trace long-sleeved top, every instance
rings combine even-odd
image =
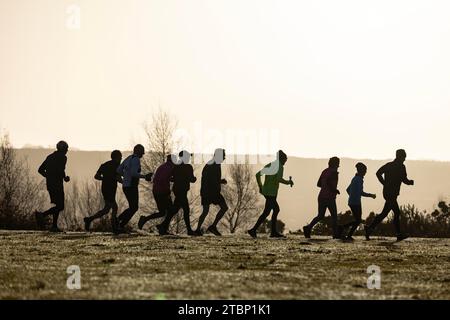
[[[173,175],[174,165],[172,162],[165,162],[157,168],[156,172],[153,176],[153,192],[159,194],[165,194],[170,193],[170,182]]]
[[[182,163],[174,166],[173,179],[174,183],[173,186],[173,190],[175,193],[182,192],[187,192],[190,188],[190,183],[196,182],[196,178],[194,177],[193,168],[191,164],[188,164]]]
[[[207,197],[209,196],[214,197],[221,193],[221,179],[222,181],[221,172],[221,165],[216,163],[206,163],[202,171],[201,186],[200,193],[202,197]]]
[[[321,173],[321,175],[317,183],[317,186],[321,188],[318,198],[320,199],[327,200],[332,200],[336,198],[337,193],[338,177],[338,173],[336,169],[328,168]]]
[[[281,164],[279,160],[276,160],[266,165],[263,169],[256,173],[256,178],[259,186],[261,184],[260,177],[264,174],[264,184],[262,184],[262,194],[265,196],[271,196],[276,197],[278,193],[279,187],[280,182],[287,182],[283,178],[284,168],[282,164]]]
[[[119,166],[117,171],[123,178],[123,184],[122,182],[123,187],[127,187],[138,186],[140,181],[141,173],[141,169],[140,158],[135,155],[129,155]]]
[[[406,168],[403,163],[394,160],[394,161],[388,163],[384,165],[378,170],[376,174],[379,178],[384,175],[384,180],[383,195],[386,197],[397,197],[400,193],[401,184],[409,182],[407,175]]]
[[[39,168],[38,171],[42,176],[46,178],[47,186],[52,186],[60,184],[63,184],[63,180],[66,176],[65,169],[67,161],[67,157],[62,152],[55,151],[46,158]]]
[[[114,193],[117,187],[118,177],[118,175],[117,170],[119,165],[118,162],[117,162],[113,160],[109,160],[101,165],[98,170],[95,176],[96,177],[100,178],[102,182],[102,187],[101,187],[103,192],[108,192],[113,191]]]
[[[349,196],[348,204],[351,205],[361,205],[361,197],[368,197],[371,195],[368,193],[364,192],[363,188],[364,182],[364,178],[357,174],[352,180],[350,184],[346,190]]]

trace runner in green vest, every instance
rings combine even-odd
[[[272,216],[271,231],[270,237],[280,238],[285,236],[277,232],[276,227],[277,217],[280,211],[280,209],[277,200],[278,191],[280,183],[292,186],[294,184],[291,178],[288,180],[283,179],[284,165],[287,161],[287,156],[281,149],[277,153],[277,159],[274,161],[268,164],[256,174],[256,178],[259,188],[260,193],[264,196],[266,200],[264,209],[255,225],[252,229],[248,230],[248,234],[254,238],[257,238],[257,229],[267,218],[272,210],[273,210]],[[261,183],[261,175],[265,175],[264,184]]]

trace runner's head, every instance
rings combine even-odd
[[[59,141],[56,146],[57,151],[60,152],[64,154],[66,154],[68,151],[69,146],[68,146],[67,142],[63,141]]]
[[[181,163],[187,164],[189,163],[192,156],[192,154],[185,150],[184,150],[179,153],[179,156]]]
[[[176,154],[170,154],[166,156],[166,162],[174,164],[178,162],[178,160]]]
[[[330,169],[331,168],[335,169],[339,168],[340,164],[340,159],[337,157],[334,157],[330,158],[328,164]]]
[[[404,149],[400,149],[396,151],[396,160],[401,162],[403,163],[406,159],[407,155]]]
[[[115,161],[116,162],[120,163],[122,159],[122,154],[119,150],[116,150],[112,151],[111,155],[111,159]]]
[[[360,162],[359,161],[356,165],[357,172],[360,176],[364,177],[367,172],[367,168],[366,165]]]
[[[139,144],[138,144],[134,147],[133,152],[133,154],[139,157],[140,159],[145,154],[145,150],[143,145]]]
[[[281,150],[280,149],[277,153],[277,158],[283,166],[286,163],[288,158],[286,154]]]
[[[220,164],[223,163],[226,158],[225,151],[225,149],[219,148],[215,150],[214,155],[214,161],[216,164]]]

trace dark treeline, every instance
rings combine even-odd
[[[433,212],[421,211],[414,206],[409,204],[401,207],[401,228],[407,232],[411,237],[450,238],[450,205],[442,200]],[[393,217],[391,214],[387,219],[380,224],[372,235],[379,236],[391,236],[394,232]],[[323,221],[317,224],[314,230],[315,234],[320,235],[331,235],[331,228],[332,222],[330,216],[326,216]],[[337,214],[340,222],[344,223],[354,220],[351,211]],[[376,214],[372,211],[363,223],[370,224],[373,220]],[[364,236],[363,224],[361,225],[355,233],[355,235]]]

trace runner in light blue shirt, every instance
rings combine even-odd
[[[138,187],[140,179],[145,179],[150,182],[153,173],[149,173],[145,175],[141,174],[141,167],[140,160],[146,152],[144,148],[140,143],[134,147],[133,154],[127,157],[120,165],[117,170],[118,174],[123,177],[123,191],[128,202],[129,207],[123,211],[123,213],[117,217],[119,225],[117,229],[119,233],[124,231],[124,228],[138,210],[139,208],[139,192]]]
[[[361,222],[362,220],[362,212],[361,197],[369,197],[375,199],[377,195],[373,194],[364,192],[364,177],[367,172],[367,166],[360,162],[356,164],[357,172],[355,176],[352,180],[346,191],[349,195],[349,199],[348,203],[352,213],[354,217],[354,221],[348,223],[341,226],[340,227],[342,231],[350,227],[349,233],[342,239],[352,241],[354,240],[352,236]],[[343,232],[340,234],[344,234]]]

